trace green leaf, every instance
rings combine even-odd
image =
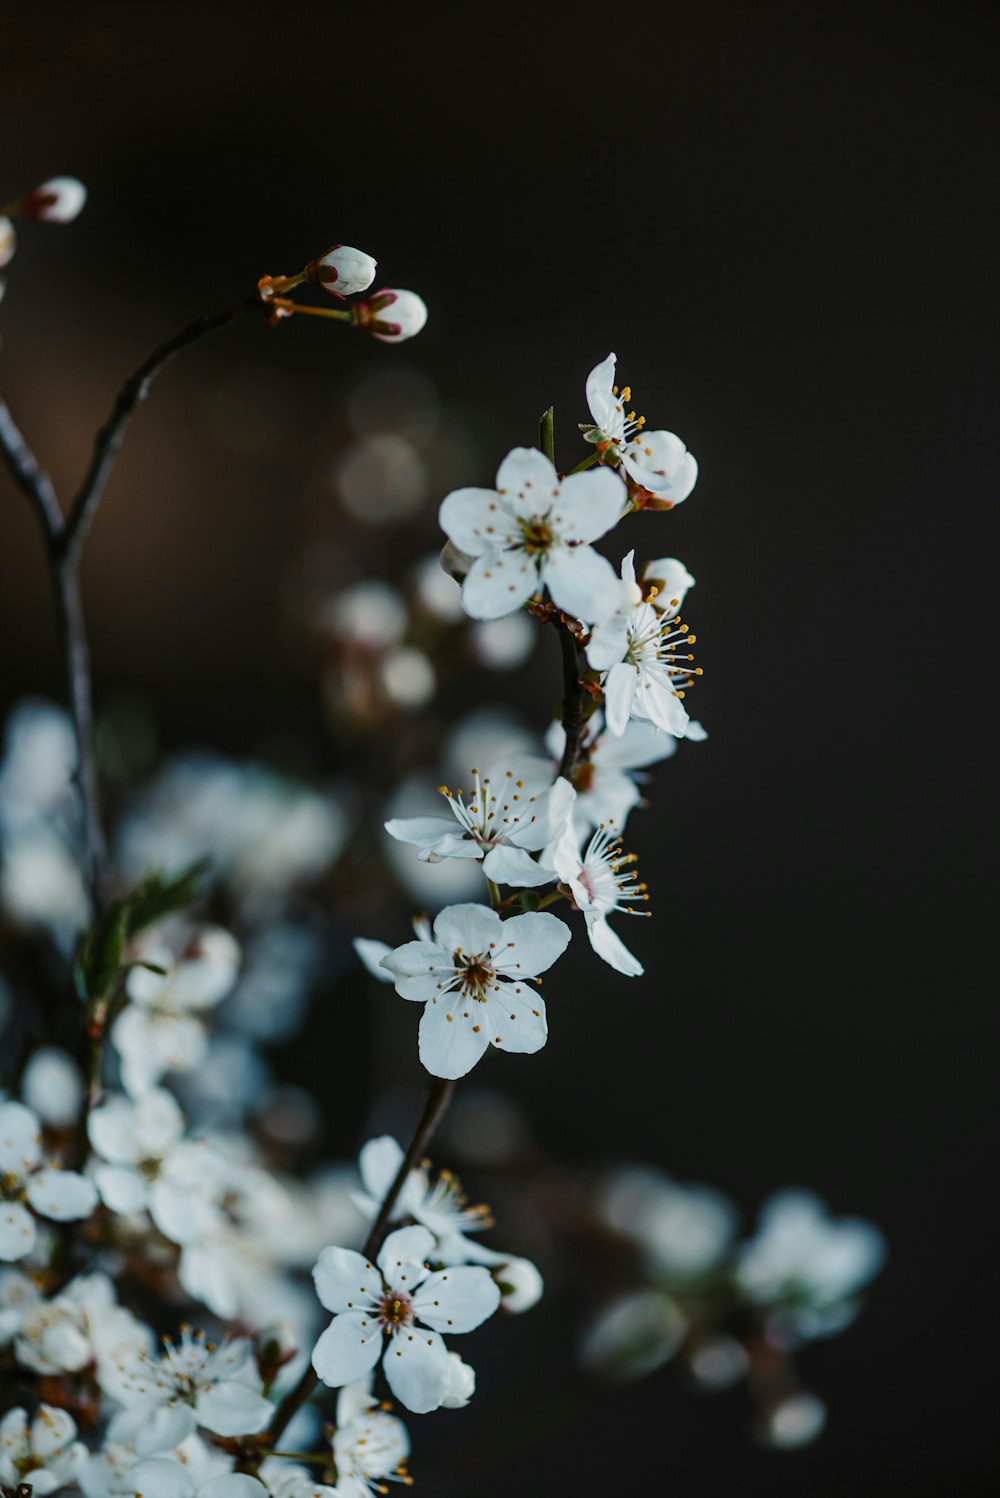
[[[139,965],[162,974],[163,969],[151,963],[125,963],[125,953],[130,942],[142,931],[171,914],[191,904],[197,896],[206,863],[199,861],[172,878],[166,878],[158,872],[151,873],[132,891],[115,902],[85,938],[78,952],[74,973],[77,990],[84,1001],[97,1005],[108,1000],[129,967]]]

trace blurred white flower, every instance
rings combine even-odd
[[[588,722],[584,731],[581,756],[573,775],[573,783],[577,793],[573,809],[573,825],[581,842],[587,831],[603,825],[613,825],[623,831],[629,812],[641,801],[641,782],[645,777],[635,773],[672,756],[676,751],[677,739],[647,720],[629,719],[622,736],[605,733],[603,715],[597,711]],[[554,721],[546,736],[546,747],[557,766],[561,760],[565,745],[565,730],[560,722]]]
[[[184,1115],[171,1093],[153,1086],[135,1101],[122,1095],[111,1095],[89,1114],[88,1136],[98,1159],[90,1168],[104,1204],[113,1212],[129,1216],[149,1208],[154,1183],[159,1175],[165,1159],[182,1138],[185,1126]]]
[[[357,584],[334,595],[323,607],[317,621],[320,628],[335,639],[381,653],[400,643],[405,635],[408,617],[405,602],[400,593],[388,583],[368,581]]]
[[[71,1416],[64,1410],[42,1403],[31,1421],[23,1408],[9,1409],[0,1422],[0,1483],[12,1491],[27,1482],[39,1498],[76,1482],[87,1457],[86,1447],[76,1439],[77,1427]]]
[[[414,573],[414,590],[417,599],[424,609],[445,623],[456,623],[464,617],[461,599],[461,590],[455,579],[442,568],[440,556],[435,553],[424,558],[417,566]]]
[[[15,1351],[19,1363],[41,1375],[57,1375],[75,1372],[93,1363],[100,1386],[111,1376],[120,1359],[149,1350],[153,1335],[128,1309],[117,1304],[114,1286],[106,1274],[94,1273],[77,1277],[49,1302],[39,1298],[22,1313],[15,1340]]]
[[[382,525],[398,522],[417,513],[427,498],[430,482],[426,462],[419,449],[408,437],[396,431],[365,435],[338,458],[332,475],[341,501],[352,516],[366,525]]]
[[[759,1435],[767,1444],[782,1449],[798,1449],[813,1442],[822,1432],[827,1422],[827,1407],[818,1397],[805,1392],[800,1392],[789,1396],[767,1411],[759,1428]]]
[[[0,1260],[15,1261],[24,1258],[34,1247],[37,1231],[33,1212],[63,1222],[88,1218],[97,1204],[97,1192],[92,1182],[74,1171],[57,1168],[43,1160],[41,1125],[37,1115],[29,1108],[17,1102],[0,1103],[0,1179],[3,1185],[3,1198],[0,1202]]]
[[[424,706],[433,698],[436,688],[436,680],[433,667],[427,656],[415,647],[405,646],[392,651],[381,663],[379,672],[383,687],[390,699],[399,706],[410,711]]]
[[[479,663],[489,670],[513,670],[523,664],[531,654],[536,642],[536,633],[531,620],[526,614],[518,612],[499,619],[477,622],[471,627],[470,634],[473,653]]]
[[[12,223],[8,217],[0,215],[0,270],[11,262],[16,250],[16,232]]]
[[[620,839],[614,831],[601,825],[592,835],[584,850],[580,852],[577,834],[571,821],[552,850],[551,856],[557,874],[570,888],[575,904],[584,915],[588,938],[595,952],[618,972],[631,977],[643,975],[643,967],[608,924],[608,917],[615,914],[648,915],[633,908],[649,899],[645,884],[640,882],[634,869],[635,855],[623,853]]]
[[[731,1201],[710,1186],[680,1184],[660,1170],[644,1166],[627,1166],[614,1172],[601,1186],[597,1199],[598,1213],[608,1225],[640,1246],[648,1269],[671,1285],[697,1278],[714,1270],[730,1254],[739,1216]]]
[[[83,183],[74,177],[58,176],[47,180],[22,196],[18,203],[18,210],[24,216],[62,224],[70,222],[78,216],[86,203],[87,191]]]
[[[586,1370],[610,1381],[625,1382],[636,1380],[654,1371],[669,1361],[681,1347],[687,1328],[686,1320],[677,1305],[669,1296],[655,1290],[642,1290],[617,1297],[601,1308],[585,1333],[580,1350],[581,1362]]]
[[[231,1339],[217,1346],[206,1341],[203,1334],[184,1328],[179,1343],[165,1342],[164,1350],[158,1357],[140,1354],[122,1363],[110,1392],[127,1408],[143,1412],[150,1419],[164,1406],[172,1411],[172,1446],[178,1445],[200,1425],[216,1434],[227,1437],[254,1434],[264,1429],[274,1412],[274,1404],[260,1394],[260,1379],[251,1355],[251,1344],[247,1338]]]
[[[24,1103],[37,1114],[47,1126],[60,1129],[72,1126],[79,1116],[83,1098],[83,1084],[77,1064],[69,1052],[54,1046],[42,1046],[33,1053],[22,1075],[21,1088]]]

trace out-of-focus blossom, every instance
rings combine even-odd
[[[796,1449],[812,1443],[822,1432],[827,1422],[827,1409],[822,1400],[808,1392],[798,1392],[785,1398],[766,1412],[758,1426],[758,1433],[766,1444],[783,1449]]]
[[[742,1250],[735,1270],[738,1283],[751,1300],[770,1309],[777,1334],[801,1339],[834,1334],[850,1323],[858,1312],[860,1293],[880,1270],[887,1254],[884,1237],[874,1225],[862,1219],[832,1219],[824,1203],[812,1193],[795,1189],[777,1193],[762,1209],[756,1235]]]
[[[18,211],[24,216],[61,224],[69,223],[78,216],[86,203],[87,191],[83,183],[74,177],[58,176],[47,180],[18,199]]]
[[[34,1052],[24,1071],[21,1082],[23,1100],[41,1119],[48,1126],[59,1129],[70,1127],[78,1118],[83,1098],[83,1086],[78,1066],[68,1052],[53,1046],[43,1046]]]
[[[99,1159],[93,1167],[94,1180],[106,1206],[113,1212],[129,1215],[145,1210],[149,1206],[153,1185],[165,1160],[184,1134],[185,1119],[173,1095],[161,1088],[154,1087],[141,1094],[136,1102],[122,1095],[110,1096],[91,1112],[88,1119],[89,1140]]]
[[[608,924],[608,917],[615,914],[646,915],[646,911],[636,911],[634,905],[649,900],[645,884],[640,882],[634,869],[635,857],[622,852],[621,841],[614,831],[602,826],[595,831],[583,851],[579,852],[577,835],[571,821],[551,852],[557,875],[570,887],[575,904],[584,914],[588,937],[596,953],[618,972],[631,977],[640,976],[645,970]]]
[[[571,934],[565,924],[547,913],[529,913],[502,922],[496,912],[482,905],[468,904],[451,906],[436,917],[433,929],[434,940],[408,942],[384,959],[402,997],[425,1004],[420,1024],[419,1050],[422,1063],[435,1076],[455,1079],[470,1071],[491,1044],[502,1050],[533,1054],[546,1043],[547,1026],[544,1002],[531,985],[531,980],[551,967],[567,946]]]
[[[513,612],[546,588],[556,606],[572,616],[592,623],[614,612],[622,594],[611,565],[588,544],[605,534],[620,518],[625,497],[619,480],[606,468],[561,479],[550,461],[536,449],[519,448],[512,451],[499,467],[495,491],[473,488],[458,489],[447,496],[440,507],[440,524],[453,543],[474,559],[463,584],[463,603],[467,613],[478,619],[495,619]]]
[[[384,689],[393,702],[408,710],[413,710],[426,705],[433,697],[436,687],[435,673],[431,662],[423,652],[415,647],[405,646],[391,652],[382,662],[379,669]]]
[[[478,622],[473,625],[470,632],[473,654],[480,664],[491,670],[514,670],[528,659],[535,645],[536,634],[530,619],[524,613],[515,613],[500,619]]]
[[[9,1409],[0,1422],[0,1482],[12,1492],[25,1482],[39,1498],[76,1482],[87,1457],[86,1447],[76,1439],[78,1427],[67,1411],[42,1403],[31,1420],[24,1408]]]
[[[385,583],[369,581],[357,584],[337,594],[326,603],[317,620],[318,627],[336,640],[377,652],[382,652],[399,644],[405,635],[407,624],[407,612],[404,600],[396,589]]]
[[[668,1295],[650,1289],[619,1296],[601,1308],[585,1334],[580,1349],[581,1362],[587,1371],[613,1382],[627,1382],[639,1379],[667,1363],[681,1346],[687,1327],[685,1318],[674,1301]]]
[[[125,1361],[117,1373],[110,1392],[127,1408],[144,1411],[150,1419],[164,1406],[173,1412],[173,1446],[178,1444],[200,1425],[220,1436],[255,1434],[265,1428],[275,1408],[262,1394],[249,1340],[241,1337],[216,1346],[206,1341],[202,1334],[183,1329],[179,1343],[167,1341],[160,1356],[139,1355]]]
[[[501,1294],[487,1272],[480,1267],[458,1266],[430,1273],[425,1262],[435,1243],[431,1231],[417,1226],[397,1230],[388,1236],[375,1265],[351,1250],[328,1246],[319,1257],[314,1272],[317,1296],[334,1318],[315,1346],[312,1365],[323,1382],[337,1388],[368,1375],[385,1352],[383,1369],[392,1392],[408,1408],[420,1414],[440,1407],[451,1388],[452,1372],[441,1331],[456,1334],[474,1330],[498,1308]]]
[[[4,1199],[0,1204],[0,1260],[15,1261],[24,1258],[34,1247],[37,1231],[33,1213],[63,1222],[88,1218],[97,1204],[97,1192],[92,1182],[74,1171],[55,1168],[44,1161],[40,1120],[31,1109],[17,1102],[0,1103],[0,1178],[3,1182]]]
[[[122,1359],[148,1351],[152,1341],[151,1333],[128,1309],[117,1304],[114,1286],[106,1274],[96,1273],[78,1276],[49,1302],[37,1295],[34,1303],[24,1306],[15,1335],[15,1353],[20,1364],[44,1376],[76,1372],[92,1363],[102,1388]]]
[[[430,482],[425,459],[416,445],[406,436],[394,431],[365,436],[347,450],[339,459],[334,470],[334,482],[341,501],[353,517],[367,525],[395,524],[417,513],[427,497]]]
[[[16,232],[10,218],[0,214],[0,270],[12,260],[16,250]]]
[[[266,1498],[267,1490],[258,1479],[247,1474],[234,1472],[224,1473],[199,1482],[188,1466],[171,1458],[163,1457],[150,1457],[140,1462],[134,1469],[133,1476],[137,1498],[194,1498],[197,1493],[198,1498]]]
[[[598,1210],[603,1220],[616,1231],[639,1245],[648,1270],[672,1286],[698,1279],[717,1268],[730,1254],[738,1220],[736,1209],[728,1199],[711,1187],[677,1182],[660,1170],[643,1166],[628,1166],[613,1173],[603,1184],[598,1195]]]
[[[433,554],[419,562],[414,574],[414,589],[416,598],[421,606],[442,622],[455,623],[464,618],[461,597],[461,590],[453,577],[443,569],[439,555]]]

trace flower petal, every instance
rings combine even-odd
[[[390,1341],[383,1365],[386,1378],[393,1393],[403,1405],[415,1413],[426,1413],[439,1408],[450,1387],[451,1372],[447,1350],[443,1340],[437,1333],[416,1327],[406,1332],[397,1332]]]
[[[519,848],[501,845],[491,849],[483,861],[483,871],[494,883],[507,885],[513,888],[524,888],[540,886],[551,882],[552,874],[532,858],[529,852]]]
[[[423,1003],[438,993],[442,982],[450,976],[453,965],[448,952],[438,943],[419,940],[403,944],[383,959],[382,965],[393,977],[397,991],[402,997]]]
[[[624,428],[624,406],[612,392],[615,385],[616,354],[610,353],[607,358],[592,369],[586,380],[586,400],[594,422],[611,440],[619,440]]]
[[[438,1331],[460,1333],[472,1331],[496,1311],[500,1303],[500,1290],[487,1269],[479,1267],[461,1266],[439,1271],[430,1275],[421,1286],[413,1301],[414,1312],[422,1323]]]
[[[411,818],[396,818],[385,823],[385,830],[398,841],[420,847],[432,847],[444,837],[453,834],[455,830],[455,821],[450,817],[423,816]]]
[[[641,976],[644,971],[643,966],[625,946],[603,917],[599,915],[588,920],[587,927],[589,939],[595,952],[614,969],[627,976]]]
[[[675,505],[683,501],[693,491],[698,475],[698,465],[692,454],[688,452],[682,440],[673,433],[664,430],[642,432],[624,447],[622,457],[625,468],[634,479],[658,498],[666,499]]]
[[[320,1337],[312,1353],[312,1366],[322,1382],[331,1387],[339,1387],[363,1377],[375,1366],[381,1354],[383,1338],[381,1324],[375,1316],[359,1311],[350,1311],[336,1316]]]
[[[637,668],[624,662],[620,662],[611,668],[604,684],[606,724],[609,732],[614,735],[621,735],[624,731],[632,710],[633,704],[639,685],[639,673]]]
[[[31,1252],[35,1244],[37,1232],[35,1221],[30,1212],[19,1202],[0,1202],[0,1261],[13,1262],[21,1259]]]
[[[235,1472],[221,1474],[206,1481],[198,1488],[198,1498],[268,1498],[267,1489],[260,1480],[248,1474]]]
[[[562,479],[550,519],[553,527],[565,541],[591,542],[606,534],[620,519],[627,503],[627,493],[623,481],[608,466],[598,468]]]
[[[617,613],[595,626],[586,650],[587,659],[591,667],[600,671],[609,670],[624,659],[628,646],[628,616],[622,613]]]
[[[555,604],[566,613],[586,622],[596,623],[614,612],[621,600],[621,584],[610,563],[586,544],[572,547],[562,546],[555,548],[549,553],[542,571],[542,578]]]
[[[505,983],[490,994],[484,1028],[489,1030],[488,1038],[498,1049],[521,1054],[534,1054],[545,1045],[547,1038],[547,1022],[545,1002],[528,984]]]
[[[504,552],[490,550],[475,560],[467,573],[462,590],[463,607],[470,616],[477,619],[496,619],[513,612],[524,604],[530,597],[541,589],[540,578],[532,560],[521,548]]]
[[[435,1243],[434,1234],[426,1227],[415,1225],[398,1229],[388,1235],[378,1257],[378,1264],[388,1288],[398,1291],[403,1290],[410,1296],[416,1287],[426,1276],[425,1259],[430,1255]]]
[[[374,1265],[359,1252],[331,1245],[321,1251],[313,1270],[313,1278],[318,1298],[326,1309],[336,1314],[372,1304],[382,1290],[381,1279]]]
[[[483,953],[500,940],[503,924],[499,916],[487,906],[472,901],[447,907],[439,913],[434,922],[434,938],[449,954],[460,948],[467,954]]]
[[[453,1080],[465,1075],[473,1068],[485,1051],[489,1042],[488,1021],[483,1004],[468,1001],[460,994],[453,993],[432,999],[426,1006],[419,1025],[419,1057],[425,1068],[434,1076]]]
[[[33,1111],[19,1102],[0,1103],[0,1174],[11,1174],[20,1179],[30,1171],[41,1159],[42,1140],[40,1122]]]
[[[478,556],[485,550],[509,543],[508,537],[511,527],[505,511],[501,509],[497,492],[488,489],[469,487],[454,491],[446,496],[439,509],[439,524],[451,541],[468,556]]]
[[[256,1434],[266,1427],[274,1411],[274,1404],[247,1386],[233,1380],[224,1380],[200,1394],[196,1403],[196,1411],[199,1423],[216,1434],[228,1437]]]
[[[393,984],[393,975],[382,964],[382,959],[392,954],[393,949],[386,943],[377,940],[359,937],[354,939],[352,943],[356,954],[368,973],[379,982],[385,984]]]
[[[179,1463],[164,1457],[153,1457],[138,1463],[132,1470],[129,1488],[144,1498],[192,1498],[195,1491],[195,1481],[190,1471]]]
[[[554,465],[536,448],[516,448],[510,452],[501,464],[497,474],[497,491],[517,518],[526,519],[547,514],[553,497],[553,491],[559,487],[559,480]]]
[[[567,924],[548,912],[534,912],[513,917],[503,923],[503,934],[507,942],[506,950],[496,958],[496,969],[513,977],[533,977],[544,972],[554,964],[569,944],[571,932]]]
[[[93,1172],[94,1180],[102,1201],[111,1211],[121,1215],[133,1215],[144,1210],[147,1204],[149,1192],[149,1181],[140,1171],[131,1166],[121,1165],[98,1164]]]
[[[25,1189],[29,1203],[36,1212],[58,1221],[82,1220],[90,1216],[98,1202],[98,1193],[93,1181],[75,1172],[46,1167],[31,1176]]]
[[[684,737],[690,718],[680,698],[670,684],[670,679],[651,678],[647,673],[640,673],[639,684],[632,710],[654,722],[657,727],[678,737]]]

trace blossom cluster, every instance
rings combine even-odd
[[[536,626],[557,632],[564,665],[563,700],[543,737],[474,713],[458,726],[433,806],[412,806],[401,788],[379,816],[391,868],[432,913],[412,920],[412,938],[390,946],[369,932],[354,938],[355,955],[373,977],[419,1008],[417,1054],[429,1080],[424,1119],[408,1142],[374,1131],[353,1165],[321,1158],[318,1104],[267,1053],[303,1028],[312,996],[347,966],[348,945],[329,915],[340,889],[358,886],[359,850],[375,844],[353,785],[305,786],[267,767],[201,752],[178,755],[114,804],[108,830],[122,884],[106,899],[87,886],[81,807],[72,787],[80,734],[56,707],[28,701],[12,714],[0,768],[0,914],[5,950],[42,953],[0,981],[0,1471],[0,1492],[79,1491],[94,1498],[366,1498],[410,1477],[408,1415],[462,1409],[477,1391],[463,1341],[494,1315],[528,1312],[542,1296],[544,1260],[486,1242],[493,1216],[423,1152],[455,1084],[492,1052],[534,1055],[548,1042],[549,1010],[538,989],[580,929],[598,959],[624,978],[644,973],[622,931],[651,899],[622,840],[654,765],[707,735],[687,707],[699,670],[683,609],[695,579],[676,556],[600,551],[630,515],[673,510],[693,493],[698,466],[679,437],[636,416],[611,354],[585,380],[584,456],[568,474],[556,468],[551,421],[538,449],[517,447],[500,464],[493,487],[453,489],[439,506],[445,548],[412,572],[408,597],[386,584],[357,583],[326,601],[319,626],[331,649],[325,676],[335,718],[383,732],[393,713],[424,707],[436,687],[435,644],[462,621],[475,659],[499,669],[526,661]],[[868,1223],[831,1221],[817,1198],[798,1191],[773,1198],[754,1237],[738,1241],[735,1210],[720,1194],[633,1169],[602,1182],[565,1237],[597,1231],[629,1254],[636,1284],[603,1306],[582,1339],[582,1364],[598,1377],[631,1378],[678,1359],[707,1386],[748,1377],[776,1444],[794,1445],[823,1421],[794,1382],[787,1353],[852,1321],[885,1248]],[[303,304],[289,295],[303,285],[342,300],[369,292],[377,266],[368,254],[338,243],[294,276],[263,276],[253,305],[275,322],[298,312],[345,320],[392,344],[421,330],[427,309],[414,293],[384,288],[344,308]],[[13,254],[15,215],[68,222],[84,204],[80,184],[55,178],[0,212],[0,265]],[[502,1093],[476,1166],[512,1165]],[[71,991],[71,1025],[47,1020]]]

